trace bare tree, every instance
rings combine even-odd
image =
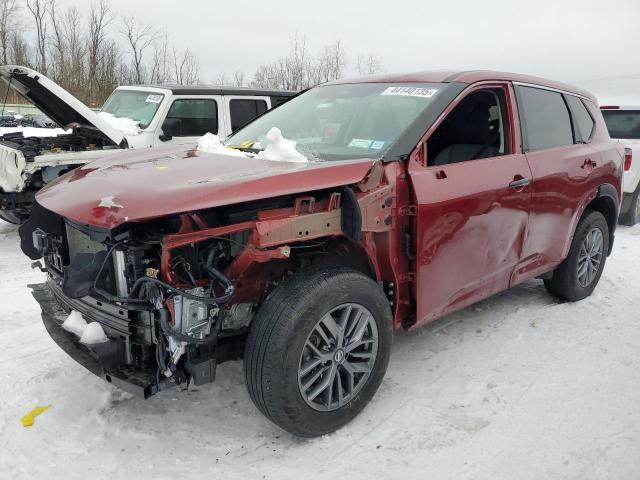
[[[199,83],[199,62],[197,58],[188,48],[181,53],[183,54],[179,54],[174,46],[173,51],[173,59],[174,79],[176,84],[181,85],[193,85]]]
[[[67,72],[63,85],[73,94],[84,100],[88,100],[86,59],[87,55],[87,48],[84,39],[84,34],[82,26],[82,17],[77,7],[69,7],[65,13],[63,20],[64,43],[66,44],[67,52],[66,58],[67,66],[63,69]]]
[[[9,52],[12,32],[16,32],[20,30],[21,26],[19,22],[19,12],[20,6],[16,0],[0,0],[0,58],[3,64],[9,63]]]
[[[99,55],[106,38],[106,29],[113,19],[110,13],[110,8],[106,0],[100,0],[92,3],[89,11],[88,40],[88,91],[90,104],[95,103],[97,95],[98,85],[97,72],[99,59]]]
[[[67,65],[66,58],[66,44],[62,22],[58,15],[59,10],[55,0],[50,0],[48,7],[51,28],[53,32],[51,36],[51,48],[52,52],[51,57],[51,64],[54,79],[58,82],[64,82],[66,74],[65,69]]]
[[[308,86],[314,85],[338,79],[342,77],[344,69],[347,64],[346,50],[340,39],[332,44],[324,46],[315,63],[309,66],[309,77]]]
[[[122,20],[122,27],[121,32],[125,37],[129,46],[133,61],[134,83],[141,84],[145,82],[144,68],[143,59],[144,51],[150,47],[158,37],[158,32],[150,25],[138,25],[133,17],[127,17]]]
[[[18,65],[27,66],[27,67],[34,66],[31,61],[32,56],[29,47],[23,37],[18,32],[14,32],[10,39],[10,53],[11,63]]]
[[[357,57],[356,66],[357,71],[361,75],[367,75],[379,73],[383,71],[382,61],[380,57],[373,52],[369,52],[368,54],[359,53]]]
[[[221,86],[228,86],[229,84],[226,73],[222,72],[224,73],[219,73],[215,78],[213,83],[216,85]]]
[[[171,77],[171,68],[169,54],[169,40],[167,32],[163,32],[154,44],[154,49],[151,64],[150,82],[156,84],[165,84],[169,82]]]
[[[244,86],[245,80],[244,81],[245,76],[244,72],[237,70],[233,75],[232,86],[239,87],[240,87]]]
[[[33,17],[36,29],[36,44],[38,57],[36,62],[39,70],[46,75],[47,73],[47,25],[46,21],[48,8],[48,4],[43,0],[27,0],[27,7]]]

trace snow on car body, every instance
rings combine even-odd
[[[32,286],[49,333],[65,350],[95,373],[125,389],[147,397],[173,385],[191,381],[198,385],[214,380],[217,363],[244,357],[246,383],[251,397],[261,411],[280,426],[297,435],[314,436],[335,430],[359,413],[378,389],[388,362],[393,328],[413,329],[530,278],[540,277],[551,294],[569,300],[583,299],[594,290],[612,246],[621,195],[622,147],[611,141],[593,96],[579,89],[538,78],[494,72],[430,72],[339,81],[313,88],[238,130],[223,146],[217,138],[203,138],[198,149],[178,146],[104,158],[66,174],[39,192],[31,219],[20,228],[22,250],[33,259],[44,257],[47,282]],[[73,310],[103,327],[108,341],[87,346],[60,326]],[[229,146],[246,153],[226,155]]]
[[[611,137],[626,148],[624,168],[623,195],[620,217],[620,222],[626,225],[633,225],[640,220],[640,107],[607,105],[600,107]]]
[[[0,136],[0,217],[15,223],[25,219],[31,206],[35,192],[44,185],[63,174],[86,163],[126,149],[148,148],[163,145],[195,143],[199,137],[208,132],[224,137],[247,122],[290,97],[292,92],[220,87],[162,86],[122,86],[117,88],[107,100],[99,113],[93,111],[53,81],[29,68],[9,65],[0,67],[0,79],[15,90],[61,126],[72,131],[55,131],[48,135],[43,131],[20,130]]]

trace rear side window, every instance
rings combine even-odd
[[[640,110],[601,110],[611,138],[620,139],[640,139]]]
[[[570,145],[574,143],[571,121],[569,111],[561,93],[538,88],[517,86],[517,94],[519,111],[525,150],[530,151],[540,150]]]
[[[566,95],[565,98],[571,110],[574,123],[575,136],[576,142],[582,141],[587,142],[591,137],[594,127],[594,121],[583,102],[580,98],[572,95]]]
[[[243,99],[232,99],[230,102],[230,114],[232,131],[235,131],[258,116],[267,111],[267,104],[265,100]]]
[[[217,104],[215,100],[209,99],[181,99],[173,102],[173,103],[166,118],[179,119],[181,128],[179,136],[201,136],[209,132],[216,134],[218,133],[218,125]]]

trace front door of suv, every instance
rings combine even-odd
[[[510,276],[520,260],[528,219],[531,173],[525,156],[519,152],[516,140],[518,126],[514,119],[515,100],[512,87],[507,83],[494,83],[472,89],[448,108],[442,121],[431,128],[426,145],[426,163],[410,161],[409,171],[417,212],[414,223],[417,320],[417,326],[509,287]]]

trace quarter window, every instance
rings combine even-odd
[[[576,142],[582,141],[586,142],[590,139],[594,126],[594,121],[583,102],[581,99],[572,95],[566,95],[565,97],[570,108],[574,122],[574,130]]]
[[[532,87],[517,87],[519,112],[524,142],[524,146],[527,151],[532,151],[572,145],[574,141],[569,111],[561,93]]]
[[[235,131],[268,110],[267,109],[267,104],[265,100],[242,99],[232,99],[230,102],[230,114],[232,131]]]
[[[215,100],[209,99],[181,99],[173,102],[173,103],[166,118],[176,119],[180,120],[180,134],[176,136],[200,136],[210,132],[216,134],[218,133],[218,125],[217,104]]]

